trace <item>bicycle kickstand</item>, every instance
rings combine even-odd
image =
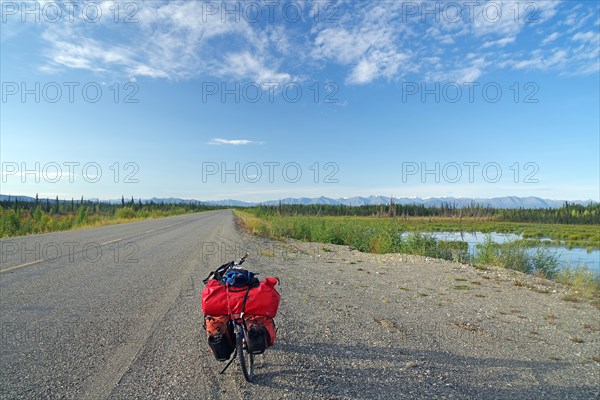
[[[236,358],[237,354],[237,348],[234,352],[232,357],[228,362],[225,367],[221,370],[220,374],[223,374],[228,368]]]

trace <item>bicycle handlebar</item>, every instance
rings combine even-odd
[[[245,255],[241,257],[238,261],[234,262],[234,266],[241,265],[249,255],[249,253],[246,253]]]
[[[242,264],[246,259],[249,255],[249,253],[246,253],[246,254],[236,261],[231,261],[225,264],[224,264],[215,271],[212,271],[207,278],[204,279],[203,282],[205,285],[210,279],[214,279],[216,275],[220,277],[224,276],[231,268],[234,268]]]

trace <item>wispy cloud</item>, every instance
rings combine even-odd
[[[340,68],[348,85],[366,85],[381,79],[393,82],[411,76],[421,79],[460,77],[479,77],[498,69],[538,68],[556,71],[560,74],[588,74],[597,70],[598,38],[598,7],[581,5],[571,7],[568,2],[551,0],[532,1],[525,2],[499,1],[488,3],[457,3],[464,10],[470,9],[470,18],[463,12],[456,21],[440,3],[415,2],[419,12],[408,14],[403,2],[337,2],[336,22],[326,23],[309,18],[293,24],[279,19],[274,22],[256,23],[244,18],[224,18],[221,13],[206,13],[206,3],[186,1],[156,1],[140,3],[136,23],[115,25],[111,18],[104,18],[95,25],[79,21],[67,24],[46,24],[41,28],[46,47],[42,52],[47,61],[39,69],[46,72],[59,72],[65,69],[87,70],[97,74],[122,75],[129,78],[146,77],[155,79],[184,80],[202,77],[284,83],[308,78],[331,66]],[[303,6],[308,16],[317,3],[306,2]],[[502,60],[498,63],[484,62],[473,64],[473,60]],[[505,49],[510,45],[512,61],[507,59]],[[18,35],[9,36],[3,40],[16,40]],[[560,63],[554,57],[563,53]],[[109,2],[102,2],[102,7],[108,7]],[[472,58],[464,58],[467,53],[473,54]],[[439,6],[436,14],[429,12]],[[105,15],[113,15],[108,8]],[[537,40],[529,40],[535,34]]]
[[[551,42],[556,40],[560,35],[558,32],[553,32],[545,38],[544,39],[541,43],[543,45],[545,45]]]
[[[256,82],[273,82],[286,83],[292,79],[291,74],[278,72],[274,69],[267,66],[267,61],[262,57],[254,55],[247,51],[240,53],[234,53],[228,54],[225,58],[226,62],[217,74],[225,76],[230,76],[236,79],[250,79]]]
[[[274,81],[279,82],[292,80],[292,74],[277,69],[280,64],[275,53],[286,50],[286,39],[280,30],[261,31],[244,19],[237,20],[223,19],[220,13],[207,13],[202,2],[176,1],[168,2],[155,1],[141,3],[135,17],[138,23],[115,25],[111,18],[104,18],[94,25],[76,20],[71,24],[50,24],[42,36],[48,45],[44,53],[49,61],[39,69],[46,71],[58,71],[62,68],[83,69],[98,73],[124,75],[131,78],[144,77],[177,80],[191,79],[201,76]],[[237,46],[221,46],[229,41],[234,42]],[[106,15],[113,15],[109,9]]]
[[[367,84],[378,78],[383,77],[389,79],[410,69],[411,50],[402,48],[401,34],[409,31],[409,25],[398,24],[394,17],[398,14],[385,6],[374,3],[367,7],[358,7],[354,17],[342,21],[337,26],[314,30],[315,35],[312,53],[313,58],[318,61],[332,61],[342,65],[352,67],[346,81],[351,84]],[[394,2],[390,4],[395,8]]]
[[[496,48],[503,47],[507,45],[515,42],[516,38],[516,37],[512,36],[510,37],[504,37],[504,38],[492,41],[486,41],[482,46],[482,48],[489,48],[491,47]]]
[[[257,144],[261,144],[264,142],[260,142],[243,139],[236,139],[228,140],[230,139],[212,138],[208,143],[208,144],[215,145],[242,145]]]

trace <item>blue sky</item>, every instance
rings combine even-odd
[[[484,1],[474,2],[258,1],[244,2],[156,1],[28,2],[2,1],[1,64],[2,97],[1,128],[2,193],[66,198],[175,197],[211,200],[230,198],[254,201],[293,197],[393,195],[399,197],[462,197],[533,196],[554,199],[600,199],[600,162],[599,1]]]

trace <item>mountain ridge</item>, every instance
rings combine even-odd
[[[409,205],[417,204],[427,207],[440,207],[444,205],[463,208],[473,205],[495,208],[559,208],[566,203],[584,205],[599,203],[593,200],[574,200],[576,201],[545,199],[534,196],[521,197],[515,196],[505,196],[489,198],[453,197],[393,197],[394,204]],[[187,204],[201,204],[218,206],[249,207],[260,205],[296,204],[301,205],[339,205],[352,206],[375,205],[389,205],[391,196],[360,196],[337,198],[333,198],[322,196],[315,198],[302,197],[298,198],[291,197],[278,200],[271,200],[260,202],[250,202],[233,199],[227,199],[215,201],[205,201],[193,199],[184,199],[171,197],[167,198],[154,198],[140,200],[144,203]],[[5,201],[16,198],[20,201],[29,202],[35,201],[35,198],[27,196],[12,196],[0,194],[0,201]],[[85,200],[104,201],[114,204],[120,203],[122,199],[101,200],[94,198]],[[46,201],[46,198],[40,198],[39,201]],[[58,200],[62,202],[71,200]],[[48,199],[54,202],[55,199]],[[126,198],[126,202],[131,201]]]

